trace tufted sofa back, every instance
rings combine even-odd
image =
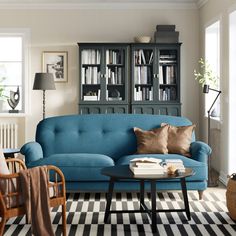
[[[132,154],[136,152],[136,138],[132,127],[138,127],[145,130],[149,130],[153,128],[160,127],[161,123],[168,123],[177,126],[183,126],[192,124],[187,118],[159,115],[129,114],[91,114],[89,115],[73,115],[53,117],[43,120],[38,124],[36,134],[36,141],[40,143],[43,149],[44,157],[59,153],[95,153],[107,155],[116,160],[122,156]]]

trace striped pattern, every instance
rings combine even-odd
[[[67,231],[69,236],[77,235],[89,236],[87,235],[96,236],[104,235],[121,236],[141,236],[152,235],[149,219],[147,215],[139,213],[123,214],[112,214],[107,225],[103,223],[104,214],[106,202],[105,197],[105,193],[72,193],[67,195]],[[236,224],[232,221],[228,215],[225,200],[225,193],[214,191],[204,193],[204,197],[202,201],[198,201],[198,193],[194,191],[188,192],[192,221],[187,221],[184,213],[159,213],[157,221],[158,235],[164,236],[193,235],[216,236],[236,235]],[[126,209],[135,209],[139,208],[139,193],[113,193],[112,208],[117,210]],[[183,207],[182,194],[177,191],[173,192],[167,192],[157,193],[157,206],[159,209]],[[12,218],[8,221],[4,235],[8,236],[25,235],[30,235],[30,225],[25,224],[25,217]],[[51,215],[54,229],[56,235],[61,235],[61,207],[53,208]],[[145,202],[150,208],[150,194],[145,194]]]

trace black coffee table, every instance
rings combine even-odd
[[[155,232],[157,231],[156,223],[157,221],[156,216],[156,212],[186,212],[187,218],[189,220],[191,220],[186,184],[185,178],[193,175],[196,173],[192,169],[186,168],[185,172],[179,174],[169,175],[165,174],[157,175],[142,175],[144,176],[138,175],[139,176],[134,175],[132,171],[130,170],[128,165],[121,165],[117,166],[103,168],[101,172],[102,174],[110,177],[108,193],[107,198],[107,203],[105,211],[104,222],[106,223],[110,214],[115,213],[135,213],[146,212],[150,216],[152,223],[152,231]],[[112,199],[112,195],[114,187],[115,182],[122,179],[136,180],[140,181],[140,209],[136,210],[110,210],[111,203]],[[156,209],[156,180],[161,181],[170,180],[173,179],[179,179],[181,185],[185,208],[183,209]],[[145,204],[144,199],[145,181],[150,182],[151,186],[151,204],[152,206],[150,210]]]

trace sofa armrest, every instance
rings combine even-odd
[[[207,163],[208,161],[208,156],[211,154],[212,150],[209,145],[203,142],[199,141],[194,141],[196,142],[192,142],[190,146],[190,152],[191,156],[193,159],[198,161]]]
[[[25,161],[26,165],[27,165],[32,162],[40,159],[43,158],[43,153],[42,148],[40,144],[36,142],[28,142],[21,147],[20,152],[21,154],[25,156]]]

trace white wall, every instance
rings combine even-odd
[[[206,5],[200,9],[200,18],[201,56],[204,56],[204,27],[208,24],[215,21],[215,20],[220,19],[222,28],[221,35],[221,73],[220,77],[221,81],[221,88],[222,92],[221,99],[221,122],[213,122],[213,129],[217,128],[219,132],[213,131],[214,139],[214,143],[212,147],[214,150],[212,162],[213,166],[220,172],[220,180],[226,184],[226,177],[229,171],[228,164],[229,164],[228,159],[229,154],[228,151],[229,134],[228,133],[229,129],[228,125],[229,117],[228,118],[229,110],[229,59],[229,36],[228,38],[229,33],[228,29],[229,29],[228,19],[229,13],[232,8],[236,8],[236,4],[235,0],[208,0]],[[200,123],[203,128],[202,131],[202,136],[206,137],[206,121],[203,114],[203,101],[200,97]]]
[[[197,63],[199,56],[199,20],[198,10],[182,9],[184,10],[165,10],[161,9],[157,10],[78,10],[0,10],[0,27],[6,28],[13,27],[29,28],[31,31],[31,57],[30,88],[32,88],[34,73],[41,71],[41,52],[47,50],[64,50],[68,51],[69,60],[68,77],[68,83],[56,84],[56,91],[46,91],[46,115],[49,116],[77,113],[78,93],[78,51],[77,42],[132,42],[134,36],[141,35],[153,35],[157,24],[176,24],[176,30],[180,32],[180,41],[183,42],[182,48],[181,63],[182,82],[181,87],[182,115],[188,117],[198,126],[199,122],[199,87],[193,76],[193,70],[197,67]],[[31,113],[25,117],[25,139],[21,143],[34,139],[36,125],[42,117],[42,93],[39,91],[30,91]]]

